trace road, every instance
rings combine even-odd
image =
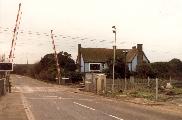
[[[120,101],[113,100],[101,97],[96,95],[86,94],[75,92],[75,89],[63,86],[59,86],[45,83],[28,77],[15,75],[12,75],[11,79],[12,79],[14,85],[17,90],[17,92],[21,92],[22,96],[22,100],[26,109],[25,109],[29,119],[32,120],[182,120],[182,116],[175,114],[170,113],[166,113],[163,111],[156,110],[146,106],[133,104]]]

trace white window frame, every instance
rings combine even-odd
[[[101,67],[102,64],[101,63],[89,63],[89,71],[92,72],[96,71],[100,72],[101,70],[102,65]],[[98,70],[91,70],[90,67],[91,64],[99,64],[100,65],[100,69]]]

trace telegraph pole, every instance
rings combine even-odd
[[[124,51],[123,51],[125,55],[125,67],[124,70],[125,68],[124,75],[125,85],[124,90],[128,89],[127,88],[127,84],[126,75],[127,70],[126,72],[127,69],[126,68],[127,63],[126,62],[127,62],[126,59],[127,54],[127,50],[126,50]]]
[[[56,62],[57,74],[57,81],[59,85],[61,81],[60,65],[59,67],[59,64],[56,50],[55,45],[54,39],[53,30],[51,30],[51,36],[52,42],[54,53],[54,57]]]
[[[114,91],[115,77],[115,65],[116,51],[116,27],[114,26],[112,26],[113,30],[113,32],[115,35],[115,37],[113,49],[113,78],[112,89],[113,93]]]

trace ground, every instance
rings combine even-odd
[[[5,103],[12,107],[7,108],[11,111],[16,99],[14,98],[19,98],[19,106],[25,110],[20,112],[21,111],[14,109],[15,116],[12,116],[12,118],[18,116],[23,116],[21,120],[26,120],[25,116],[25,112],[29,120],[171,120],[173,119],[178,120],[182,120],[182,114],[181,116],[182,111],[178,108],[171,110],[167,109],[166,105],[159,105],[151,106],[139,104],[132,103],[131,101],[126,101],[126,99],[122,99],[118,100],[114,98],[109,98],[93,94],[94,93],[87,93],[79,90],[75,88],[71,88],[66,86],[60,86],[46,83],[38,80],[23,76],[12,75],[13,93],[9,93],[13,95],[11,102]],[[1,111],[1,114],[5,114],[5,111]],[[11,116],[10,113],[6,113],[7,115]],[[15,118],[11,120],[16,120]]]

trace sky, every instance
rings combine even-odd
[[[174,58],[182,59],[182,51],[181,47],[182,41],[182,0],[0,0],[0,54],[5,53],[8,58],[13,34],[12,31],[15,25],[16,17],[18,9],[18,4],[22,2],[22,17],[17,42],[14,59],[15,63],[26,63],[28,58],[29,63],[34,63],[40,60],[45,55],[53,52],[50,35],[50,31],[53,30],[55,37],[56,48],[58,52],[63,51],[70,53],[75,61],[77,54],[78,44],[81,43],[83,47],[100,48],[112,48],[114,39],[114,35],[112,32],[112,26],[116,26],[117,32],[117,38],[116,42],[117,48],[131,48],[137,44],[143,44],[143,49],[146,55],[151,62],[162,61],[168,61]]]

